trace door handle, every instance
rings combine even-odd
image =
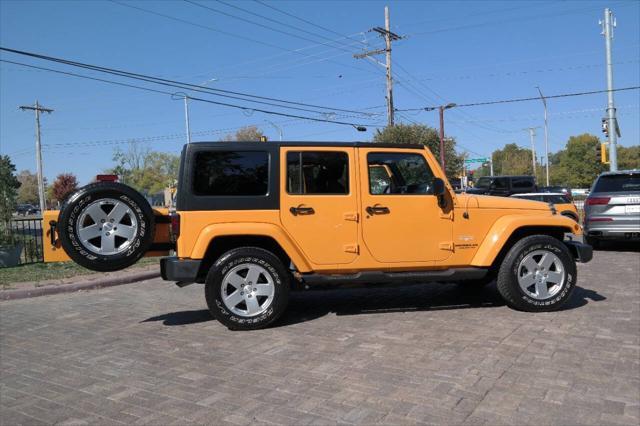
[[[301,215],[310,215],[315,213],[314,209],[311,207],[305,207],[300,206],[296,207],[290,207],[290,211],[294,216]]]
[[[378,205],[374,206],[370,206],[366,207],[366,212],[371,215],[380,214],[389,214],[391,210],[387,207],[381,206],[376,206]]]

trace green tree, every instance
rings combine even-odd
[[[224,136],[222,140],[225,141],[260,141],[260,138],[264,135],[263,131],[256,126],[246,126],[238,130],[234,133],[230,133]]]
[[[36,205],[39,204],[39,199],[38,184],[37,175],[32,173],[27,170],[23,170],[18,174],[17,178],[21,185],[20,186],[18,194],[18,202],[22,204],[32,204]]]
[[[597,136],[585,133],[585,134],[570,137],[564,149],[550,157],[550,179],[552,184],[557,185],[565,185],[575,188],[588,188],[599,174],[608,169],[607,165],[601,163],[596,156],[597,147],[601,142]]]
[[[494,175],[534,175],[533,170],[532,157],[531,150],[526,148],[520,147],[513,142],[512,144],[507,144],[501,149],[494,151],[492,154],[494,170]],[[490,165],[486,163],[476,170],[473,177],[477,178],[490,175]],[[536,161],[536,175],[539,183],[544,172],[543,168]]]
[[[382,131],[378,129],[372,140],[379,143],[416,144],[421,144],[427,146],[438,159],[440,155],[440,144],[439,135],[436,129],[420,124],[399,124],[397,125],[385,127]],[[449,179],[460,175],[462,171],[463,160],[463,156],[456,152],[456,142],[454,138],[447,138],[445,141],[445,152],[446,174]]]
[[[16,167],[11,161],[10,157],[5,155],[6,156],[0,156],[0,192],[1,196],[0,201],[0,221],[4,222],[10,220],[13,212],[16,208],[18,193],[21,184],[15,175]]]
[[[640,169],[640,145],[626,147],[618,145],[617,147],[618,161],[618,168],[621,170]]]
[[[16,168],[8,156],[0,156],[0,245],[11,244],[8,224],[16,207],[16,202],[18,195],[18,191],[20,187],[20,183],[15,175]]]
[[[167,153],[152,151],[148,148],[144,148],[137,144],[131,144],[127,151],[117,150],[114,153],[113,159],[116,164],[113,168],[107,171],[108,173],[117,174],[122,182],[145,194],[155,194],[172,185],[177,181],[180,160],[178,155]]]

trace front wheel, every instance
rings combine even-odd
[[[288,275],[281,261],[269,251],[255,247],[244,247],[231,250],[221,256],[212,267],[207,276],[205,286],[205,296],[208,307],[212,315],[220,322],[232,330],[252,330],[266,327],[278,319],[284,311],[288,303],[289,289],[289,282]]]
[[[530,312],[540,312],[557,310],[569,299],[576,284],[577,274],[575,261],[566,246],[555,238],[543,235],[535,235],[526,237],[519,241],[509,250],[500,267],[497,280],[497,288],[501,295],[509,306],[515,309]]]

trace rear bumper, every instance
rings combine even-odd
[[[201,260],[191,259],[183,259],[176,257],[165,257],[160,260],[161,272],[161,277],[165,280],[186,283],[195,283],[200,269]]]
[[[564,243],[569,249],[577,262],[586,263],[592,260],[593,254],[593,250],[591,246],[577,241],[564,241]]]

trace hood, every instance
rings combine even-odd
[[[545,202],[506,197],[491,196],[485,195],[477,195],[469,193],[463,193],[461,194],[457,194],[458,203],[458,207],[480,208],[495,209],[508,209],[531,210],[551,211],[549,205]]]

